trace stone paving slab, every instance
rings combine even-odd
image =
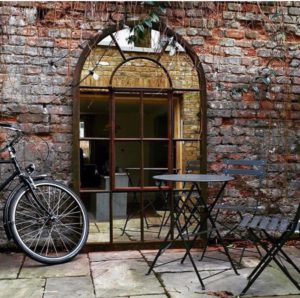
[[[0,256],[0,269],[1,267],[0,274],[0,279],[17,278],[19,272],[23,261],[24,259],[24,255],[22,254],[15,254],[13,253],[9,254],[1,253]]]
[[[107,233],[89,233],[88,240],[87,238],[87,243],[100,243],[104,242],[108,243],[109,241],[109,234]]]
[[[300,294],[296,295],[287,295],[273,296],[275,295],[271,296],[264,296],[262,297],[264,298],[274,298],[278,297],[283,298],[299,298]],[[253,296],[250,298],[257,298],[262,296]]]
[[[137,259],[141,259],[142,257],[141,253],[138,251],[121,251],[123,252],[118,251],[116,252],[95,252],[89,253],[89,257],[91,262],[107,261],[112,260],[120,260]]]
[[[92,274],[94,282],[96,297],[118,297],[143,295],[152,294],[163,294],[165,293],[163,288],[154,274],[148,275],[144,275],[147,271],[148,267],[144,260],[133,259],[129,260],[122,260],[99,262],[92,262],[91,265]]]
[[[300,266],[300,252],[299,248],[293,247],[286,247],[288,248],[284,248],[284,250],[290,257],[299,268]]]
[[[28,258],[26,258],[23,266],[20,273],[20,278],[34,278],[55,277],[78,276],[89,276],[90,274],[89,264],[89,260],[86,254],[80,254],[70,261],[70,262],[62,264],[49,266],[41,264]]]
[[[136,296],[131,296],[129,297],[136,298],[164,298],[168,297],[165,293],[165,295],[160,294],[158,295],[146,295],[138,296],[140,295]]]
[[[95,297],[94,293],[93,284],[92,280],[90,276],[86,276],[84,277],[72,277],[52,278],[48,278],[47,281],[43,298],[56,298],[60,297],[67,298],[91,298]]]
[[[35,298],[42,298],[43,296],[45,281],[45,279],[14,279],[12,280],[0,280],[0,297],[3,298],[28,298],[26,297]]]
[[[121,297],[126,298],[160,298],[164,297],[179,298],[196,298],[230,297],[230,293],[237,295],[245,286],[247,282],[247,277],[253,268],[239,269],[240,276],[235,275],[232,269],[204,280],[206,289],[202,290],[196,275],[188,260],[185,265],[171,263],[163,266],[157,272],[146,275],[149,268],[149,261],[153,260],[157,250],[147,251],[140,251],[98,252],[80,255],[68,263],[54,266],[45,266],[26,258],[21,254],[0,254],[0,298],[6,298],[10,297],[17,298],[75,298],[79,297],[84,298],[106,297],[113,298]],[[275,296],[283,298],[293,298],[300,297],[298,290],[278,268],[273,261],[271,265],[266,269],[249,290],[246,296],[270,298]],[[210,260],[206,262],[198,261],[201,251],[196,249],[192,251],[202,279],[217,272],[213,269],[224,267],[221,261]],[[175,249],[169,249],[164,254],[161,261],[169,260],[183,256],[185,250]],[[286,251],[299,266],[300,260],[300,249],[289,246]],[[210,255],[227,259],[225,255],[213,249]],[[258,260],[255,258],[247,262],[252,266]],[[292,273],[300,283],[300,276],[291,270]]]
[[[155,264],[163,266],[161,266],[154,268],[154,272],[181,272],[194,271],[189,257],[188,256],[182,265],[181,260],[185,252],[181,250],[174,250],[170,249],[160,256]],[[199,271],[215,269],[218,270],[230,269],[231,267],[230,263],[227,261],[226,256],[217,252],[209,253],[210,257],[216,257],[222,260],[211,259],[209,258],[205,258],[201,261],[199,261],[201,256],[201,252],[197,251],[192,251],[192,255],[196,265]],[[156,252],[152,251],[152,252],[143,251],[143,254],[147,261],[151,264],[155,257],[157,250]]]
[[[99,229],[96,224],[92,223],[93,224],[90,223],[89,227],[89,231],[90,235],[92,233],[99,233],[100,232]]]
[[[253,269],[248,268],[239,270],[240,275],[237,277],[231,269],[219,275],[213,276],[203,280],[205,286],[205,290],[202,289],[198,280],[194,272],[183,272],[182,274],[166,273],[160,273],[160,277],[167,290],[172,298],[185,297],[193,298],[195,297],[199,297],[199,294],[211,294],[216,293],[215,296],[219,296],[218,293],[223,292],[231,293],[234,295],[238,295],[243,290],[247,283],[247,277]],[[267,268],[248,291],[246,296],[286,295],[297,294],[299,292],[280,271],[274,268]],[[203,278],[207,277],[209,273],[214,275],[215,271],[205,271],[204,273],[200,272],[201,277]]]

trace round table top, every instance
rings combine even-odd
[[[202,182],[225,182],[229,181],[234,180],[234,177],[228,175],[220,174],[166,174],[164,175],[159,175],[153,176],[154,179],[162,181],[184,182],[197,182],[195,183]]]

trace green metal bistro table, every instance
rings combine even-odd
[[[216,232],[217,239],[222,246],[227,257],[235,273],[238,275],[238,273],[233,262],[214,221],[214,219],[211,213],[215,205],[221,197],[228,182],[234,179],[234,177],[227,175],[205,174],[169,174],[153,176],[153,178],[159,182],[160,187],[164,184],[171,184],[173,188],[174,184],[181,182],[185,184],[189,183],[190,187],[186,196],[185,199],[174,199],[174,196],[171,190],[171,206],[170,210],[171,214],[171,226],[147,273],[148,275],[153,270],[158,259],[163,252],[172,245],[172,243],[178,239],[182,240],[186,251],[181,261],[182,264],[187,256],[188,256],[201,285],[203,290],[205,289],[204,283],[198,271],[190,251],[197,239],[204,231],[207,221],[209,221],[213,230]],[[208,205],[203,195],[201,189],[202,183],[219,183],[221,186],[216,196],[210,200]],[[192,219],[196,224],[190,233],[187,228],[190,224]],[[178,233],[177,236],[172,239],[172,235],[175,229]],[[183,218],[183,223],[179,220]],[[203,220],[203,213],[205,217]]]

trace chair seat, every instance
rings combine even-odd
[[[286,231],[290,226],[291,221],[285,218],[279,217],[257,216],[255,216],[248,214],[246,215],[245,215],[239,225],[243,228],[249,228],[257,230],[264,230],[272,232],[278,232],[282,233]],[[299,229],[299,222],[298,224],[298,231]]]

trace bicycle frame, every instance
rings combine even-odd
[[[3,164],[14,164],[15,168],[15,170],[5,181],[0,183],[0,192],[12,181],[16,178],[15,177],[19,176],[21,175],[21,171],[15,159],[11,158],[10,160],[0,160],[0,165]]]
[[[0,160],[0,164],[12,164],[15,169],[11,175],[5,179],[5,181],[0,183],[0,192],[4,190],[7,185],[11,182],[18,176],[22,182],[14,188],[10,194],[5,202],[3,213],[3,223],[7,238],[10,239],[12,238],[10,228],[10,224],[8,221],[8,215],[11,202],[18,190],[25,186],[28,186],[32,193],[34,198],[39,206],[46,212],[49,213],[40,203],[35,194],[33,190],[34,186],[34,180],[38,180],[45,179],[46,175],[36,177],[36,178],[32,179],[29,174],[27,175],[21,171],[20,167],[14,153],[15,149],[13,147],[9,147],[8,150],[10,154],[10,159]]]

